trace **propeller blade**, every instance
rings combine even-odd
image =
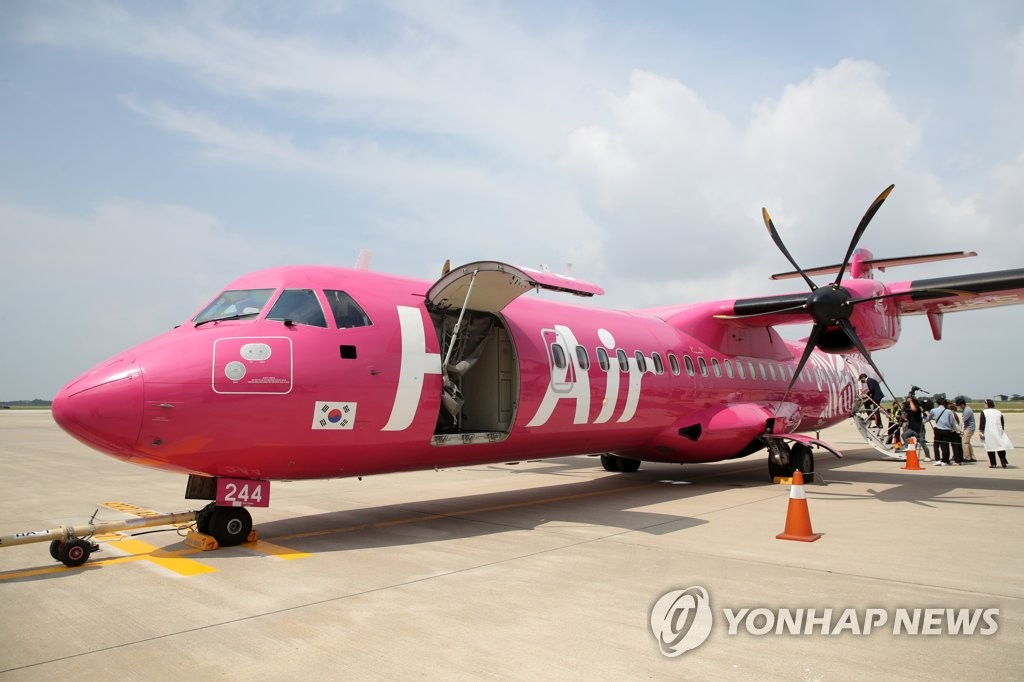
[[[797,271],[804,279],[808,284],[812,291],[816,289],[816,285],[800,267],[796,262],[785,246],[772,221],[768,213],[767,208],[762,208],[763,219],[771,237],[776,245]]]
[[[812,327],[804,351],[784,394],[782,399],[779,404],[781,406],[785,401],[791,389],[797,380],[811,354],[816,346],[817,342],[822,330],[822,326],[816,323]]]
[[[838,321],[839,325],[843,330],[847,336],[854,344],[865,359],[866,359],[888,391],[891,396],[895,397],[896,393],[888,385],[881,370],[877,367],[870,354],[859,338],[852,324],[847,319],[842,319]]]
[[[866,229],[868,225],[885,200],[894,188],[894,184],[890,184],[871,204],[861,220],[854,234],[845,257],[834,281],[834,284],[838,285],[854,252],[859,241]]]

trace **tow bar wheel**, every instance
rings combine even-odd
[[[67,541],[53,540],[50,544],[50,553],[53,558],[69,567],[76,567],[85,563],[89,558],[92,551],[92,543],[87,540],[80,538],[74,538]]]

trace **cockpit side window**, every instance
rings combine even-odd
[[[295,324],[301,324],[327,328],[326,320],[320,304],[314,292],[309,289],[286,289],[282,293],[267,316],[267,320],[287,320]]]
[[[336,325],[339,329],[367,326],[372,324],[369,318],[364,311],[348,293],[338,290],[325,290],[324,292],[334,317]]]
[[[273,287],[265,289],[227,290],[223,292],[192,320],[197,324],[219,320],[250,318],[258,316],[274,291]]]

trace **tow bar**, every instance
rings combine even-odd
[[[30,543],[50,541],[50,553],[54,560],[59,561],[69,567],[80,566],[88,560],[92,552],[100,550],[100,546],[92,541],[93,536],[124,530],[163,525],[184,525],[196,523],[199,511],[184,512],[163,514],[106,522],[95,523],[95,512],[90,523],[76,526],[64,526],[47,530],[31,531],[0,536],[0,548]]]

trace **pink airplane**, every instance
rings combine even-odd
[[[352,269],[325,267],[283,267],[254,272],[233,282],[185,324],[110,359],[67,384],[53,400],[53,417],[64,430],[92,448],[131,463],[187,474],[186,499],[212,500],[197,516],[198,529],[227,547],[247,540],[253,523],[247,507],[269,506],[270,481],[331,478],[596,453],[607,471],[634,472],[642,462],[693,463],[733,459],[766,449],[772,476],[814,472],[812,444],[842,455],[809,434],[849,418],[859,400],[857,380],[863,360],[881,377],[869,353],[897,342],[902,314],[927,314],[938,340],[944,312],[1022,303],[1024,269],[884,284],[873,279],[873,269],[976,254],[961,252],[879,260],[856,246],[868,223],[892,189],[891,185],[874,201],[857,228],[842,264],[803,271],[786,249],[765,210],[765,224],[777,245],[812,291],[624,312],[603,310],[523,295],[541,288],[585,297],[603,293],[599,287],[564,276],[484,260],[449,269],[434,283]],[[792,343],[779,337],[775,325],[812,322],[808,339]],[[834,282],[818,287],[808,275],[836,272]]]

